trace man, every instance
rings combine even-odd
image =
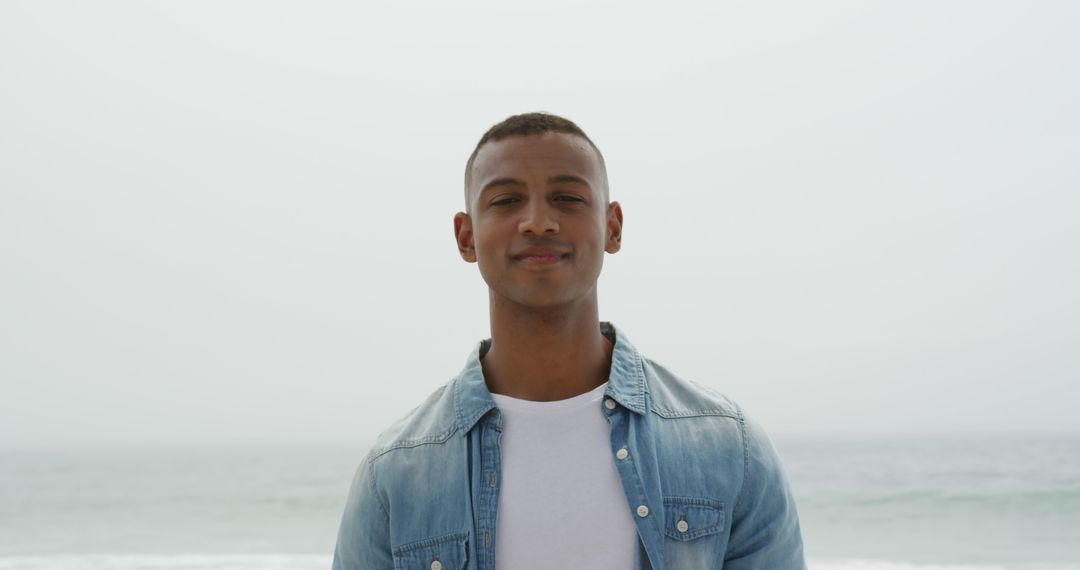
[[[620,251],[623,216],[620,204],[609,200],[606,168],[600,151],[576,124],[555,115],[532,113],[510,117],[484,134],[468,161],[465,174],[466,211],[454,215],[454,231],[461,258],[477,265],[489,289],[491,338],[477,344],[461,373],[381,435],[356,472],[342,519],[333,565],[336,570],[414,569],[447,570],[679,569],[784,570],[805,568],[798,517],[779,459],[764,432],[726,397],[682,379],[640,354],[620,329],[599,320],[596,287],[604,256]]]

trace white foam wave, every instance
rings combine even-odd
[[[264,554],[190,554],[168,555],[118,554],[31,556],[0,557],[0,570],[328,570],[331,565],[331,557],[327,555]]]
[[[811,561],[808,565],[810,570],[1006,570],[1006,566],[994,565],[951,565],[929,564],[915,564],[891,561],[877,560],[851,559],[853,560],[825,561]]]
[[[1034,563],[990,564],[921,564],[881,560],[859,559],[849,559],[845,560],[826,560],[808,561],[809,570],[1080,570],[1080,565],[1074,564],[1060,564],[1050,563],[1046,564]]]

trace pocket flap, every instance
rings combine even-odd
[[[724,510],[723,503],[706,498],[666,497],[663,499],[665,514],[665,521],[664,530],[666,535],[671,538],[682,541],[692,540],[705,535],[717,533],[724,528]]]
[[[394,570],[461,570],[465,568],[467,560],[467,534],[452,534],[406,544],[393,549]]]

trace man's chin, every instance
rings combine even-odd
[[[552,309],[574,305],[576,300],[572,295],[569,295],[564,292],[545,290],[546,291],[516,292],[503,297],[513,304],[519,306],[524,309],[534,309],[539,310],[548,309]]]

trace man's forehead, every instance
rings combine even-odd
[[[482,186],[484,179],[509,175],[512,171],[537,167],[544,168],[548,167],[566,170],[566,174],[575,174],[598,181],[600,167],[598,157],[595,151],[585,139],[571,134],[557,133],[545,133],[541,135],[512,136],[502,140],[485,144],[478,152],[473,165],[473,182]]]

